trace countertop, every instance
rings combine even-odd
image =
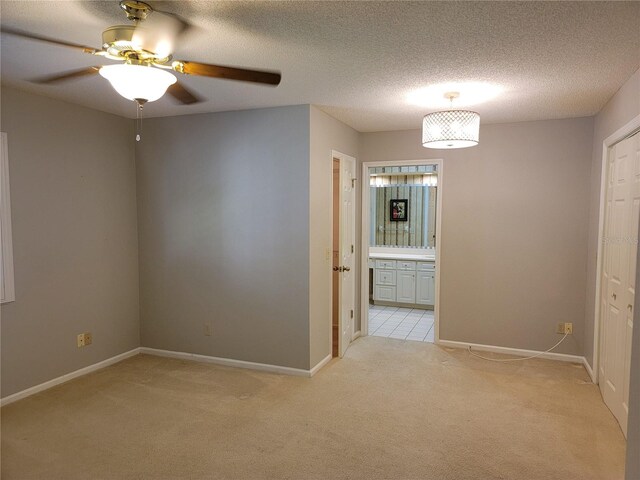
[[[435,255],[415,254],[397,253],[370,253],[369,256],[370,259],[381,259],[400,260],[423,261],[435,261]]]

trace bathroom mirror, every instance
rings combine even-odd
[[[370,245],[378,247],[402,247],[435,248],[437,173],[435,165],[422,165],[418,166],[375,167],[369,169],[370,199]]]

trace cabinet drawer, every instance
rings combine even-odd
[[[374,300],[384,301],[391,302],[396,302],[396,286],[390,286],[376,285],[374,291]]]
[[[397,269],[400,270],[408,270],[415,271],[416,269],[416,262],[414,261],[398,261],[397,264]]]
[[[417,270],[420,271],[434,271],[435,269],[435,263],[433,262],[418,262],[417,266]]]
[[[376,268],[379,269],[395,269],[396,267],[396,261],[394,260],[376,260]]]
[[[375,283],[378,285],[396,285],[396,270],[382,270],[376,269],[376,274]]]

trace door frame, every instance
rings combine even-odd
[[[368,327],[369,319],[368,315],[369,291],[369,271],[368,261],[369,243],[370,215],[368,214],[370,205],[370,191],[368,183],[369,175],[367,170],[371,167],[398,166],[433,165],[437,166],[438,180],[436,198],[436,245],[435,262],[436,266],[435,285],[434,318],[434,343],[438,344],[440,340],[440,320],[439,311],[440,307],[441,249],[442,196],[444,181],[443,159],[401,160],[393,160],[369,162],[362,162],[362,177],[361,188],[362,192],[361,209],[362,224],[361,239],[360,310],[361,328],[359,333],[363,336],[368,335]]]
[[[595,384],[599,383],[600,350],[601,350],[600,340],[602,324],[601,311],[601,300],[603,256],[604,218],[606,200],[607,184],[607,170],[610,151],[613,146],[628,137],[640,131],[640,114],[605,139],[602,144],[600,194],[598,224],[598,238],[596,262],[596,274],[594,320],[593,359],[593,364],[591,369],[587,368],[589,374],[592,380]],[[588,365],[587,361],[584,365]]]
[[[1,195],[0,207],[0,303],[4,304],[15,300],[14,270],[12,240],[10,193],[9,164],[8,153],[7,133],[0,131],[0,197]]]

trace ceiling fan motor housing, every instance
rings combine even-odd
[[[171,58],[157,55],[152,51],[139,44],[140,40],[144,40],[144,35],[139,34],[145,30],[141,27],[133,25],[118,25],[107,28],[102,35],[103,47],[106,52],[108,57],[117,60],[135,60],[143,62],[166,63]]]
[[[135,26],[131,25],[117,25],[108,28],[102,33],[103,46],[106,48],[116,45],[123,45],[128,44],[132,49],[134,46],[132,41],[135,29]]]

